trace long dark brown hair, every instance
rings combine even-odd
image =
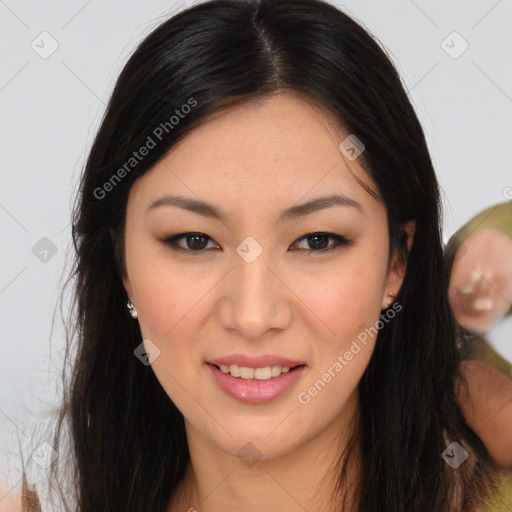
[[[454,318],[448,303],[448,275],[441,239],[441,206],[438,184],[421,126],[394,66],[379,42],[354,20],[329,3],[319,0],[212,0],[184,10],[161,24],[141,42],[120,73],[86,163],[73,213],[74,268],[66,285],[73,284],[73,300],[70,312],[63,402],[52,442],[60,460],[52,465],[50,476],[66,510],[85,512],[164,512],[183,477],[189,458],[183,416],[164,391],[151,368],[134,358],[134,350],[141,342],[140,326],[129,318],[122,278],[125,274],[123,239],[127,199],[131,184],[166,155],[173,145],[215,112],[235,103],[290,90],[320,102],[339,119],[340,124],[365,144],[361,160],[387,208],[391,254],[405,243],[400,231],[407,220],[416,219],[416,231],[404,281],[397,298],[404,311],[381,329],[369,364],[359,384],[360,420],[355,431],[360,441],[362,462],[360,484],[355,493],[358,510],[368,512],[435,512],[470,511],[493,486],[494,466],[480,440],[468,426],[456,400],[455,385],[460,377]],[[440,455],[452,441],[470,450],[475,460],[452,469]],[[124,173],[119,170],[151,135],[157,143],[150,153]],[[350,450],[338,478],[342,483]],[[178,122],[170,121],[178,109],[182,114]]]

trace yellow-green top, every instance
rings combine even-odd
[[[512,472],[508,472],[503,472],[498,486],[498,491],[484,501],[482,512],[512,512]]]

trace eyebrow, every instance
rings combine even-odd
[[[305,216],[324,209],[336,206],[352,207],[364,214],[365,212],[362,206],[356,201],[342,194],[333,195],[317,198],[308,202],[294,206],[281,212],[279,216],[279,221],[294,219]],[[185,210],[190,211],[205,217],[217,219],[224,222],[228,216],[223,210],[209,203],[181,196],[170,195],[161,198],[153,202],[146,211],[147,213],[156,208],[162,206],[174,206]]]

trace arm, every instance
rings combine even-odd
[[[512,470],[512,381],[509,377],[485,362],[476,360],[462,361],[462,372],[468,384],[468,395],[460,387],[457,391],[460,404],[469,425],[482,440],[491,456],[499,466]]]

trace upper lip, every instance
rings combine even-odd
[[[209,360],[206,362],[217,366],[224,365],[234,365],[252,368],[260,368],[272,366],[290,367],[291,368],[296,366],[305,364],[305,362],[298,360],[294,360],[274,355],[263,355],[249,356],[241,354],[233,354]]]

